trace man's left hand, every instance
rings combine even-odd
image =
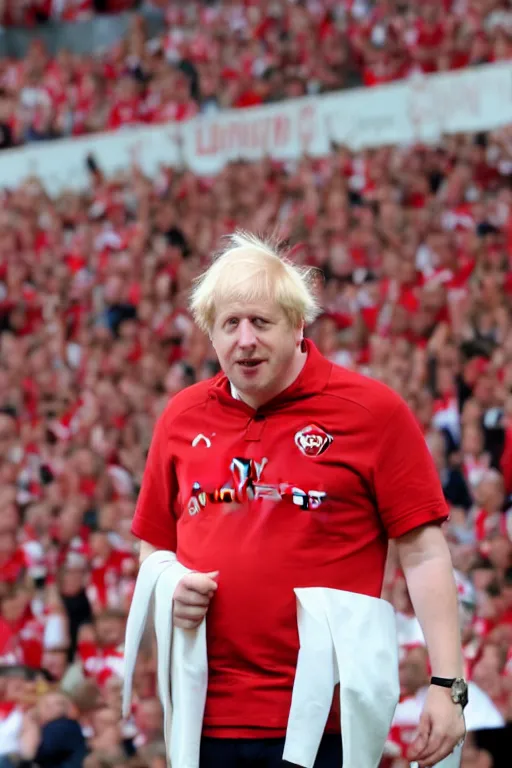
[[[421,768],[430,768],[438,763],[450,754],[464,737],[466,732],[464,716],[461,706],[452,702],[450,690],[439,686],[431,685],[428,691],[418,730],[414,740],[411,744],[407,755],[410,762],[417,762]]]

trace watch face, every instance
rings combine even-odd
[[[459,703],[465,706],[467,699],[467,683],[461,678],[457,678],[454,682],[452,686],[452,698],[455,703]]]

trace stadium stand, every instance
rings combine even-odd
[[[112,14],[134,9],[139,4],[139,0],[3,0],[0,4],[0,19],[2,24],[6,26],[33,26],[51,21],[64,22],[74,22],[87,20],[97,13],[108,13]]]
[[[458,576],[467,672],[495,725],[483,728],[476,718],[464,751],[463,768],[497,768],[512,719],[512,128],[506,126],[480,132],[446,135],[433,142],[355,150],[338,144],[322,157],[230,162],[214,177],[162,165],[158,173],[146,174],[136,162],[111,176],[92,154],[87,159],[88,186],[51,195],[36,175],[14,185],[2,176],[0,221],[0,768],[7,768],[22,739],[54,738],[52,723],[59,722],[65,734],[77,733],[75,765],[163,768],[160,709],[155,690],[155,658],[149,642],[137,666],[132,719],[119,723],[124,622],[136,578],[136,550],[129,529],[153,426],[169,397],[218,370],[213,350],[191,321],[187,308],[189,286],[226,233],[238,226],[258,232],[279,231],[297,263],[321,267],[326,279],[319,287],[325,311],[308,333],[332,361],[383,380],[405,398],[420,423],[439,471],[452,516],[445,528]],[[209,101],[216,107],[265,102],[349,84],[346,61],[359,62],[353,72],[370,86],[398,76],[398,61],[430,71],[508,58],[509,3],[488,2],[400,3],[356,2],[191,4],[188,17],[166,2],[168,30],[160,45],[148,44],[138,16],[126,43],[95,61],[63,51],[52,63],[37,45],[24,63],[0,62],[3,116],[16,114],[11,143],[43,137],[69,112],[73,120],[56,136],[117,127],[138,120],[141,105],[153,104],[151,122],[179,119],[171,106],[179,102],[188,118]],[[401,652],[402,699],[383,766],[401,768],[428,673],[424,642],[392,552],[384,592],[397,611]],[[246,68],[230,79],[223,69],[246,51]],[[193,62],[200,86],[192,95],[190,71],[173,63]],[[29,107],[31,91],[48,93],[48,110],[35,98]],[[139,74],[119,77],[138,55]],[[261,62],[261,40],[267,40],[272,61]],[[343,39],[343,61],[328,60]],[[242,93],[257,93],[259,99],[236,104]],[[153,66],[158,85],[144,79]],[[82,762],[84,739],[91,752]],[[216,63],[221,39],[226,52]],[[78,107],[86,96],[94,106]]]
[[[52,60],[39,40],[22,60],[9,59],[0,63],[0,108],[5,121],[3,146],[122,127],[127,125],[186,120],[195,114],[227,107],[241,108],[363,84],[369,86],[387,83],[418,73],[440,72],[511,59],[512,13],[507,3],[451,0],[417,3],[394,1],[374,3],[361,0],[341,3],[330,0],[290,3],[285,0],[253,2],[184,3],[152,2],[144,5],[164,13],[165,32],[149,39],[142,17],[136,18],[126,40],[94,57],[62,52]],[[93,0],[38,1],[5,5],[6,22],[33,23],[40,18],[79,20],[93,14]],[[110,11],[131,7],[129,0],[97,4]]]

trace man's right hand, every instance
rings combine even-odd
[[[175,626],[184,629],[195,629],[201,622],[207,612],[210,601],[218,586],[215,580],[219,572],[201,573],[193,572],[187,574],[180,580],[174,593],[173,606],[173,618]]]

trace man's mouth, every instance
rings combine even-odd
[[[249,359],[247,360],[240,360],[236,362],[243,367],[252,368],[256,367],[261,363],[264,361],[260,359]]]

